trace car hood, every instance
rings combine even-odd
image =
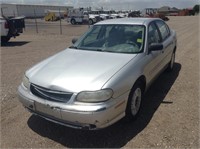
[[[100,16],[110,16],[107,14],[100,14]]]
[[[90,14],[89,13],[89,17],[94,17],[94,18],[99,16],[100,15]]]
[[[126,54],[112,53],[104,52],[88,51],[72,49],[67,49],[47,59],[36,65],[27,71],[26,75],[29,79],[31,83],[50,89],[55,90],[71,92],[78,92],[86,90],[97,90],[101,89],[106,82],[125,65],[133,58],[137,55],[135,54]]]

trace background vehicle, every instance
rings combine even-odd
[[[129,15],[124,12],[120,12],[118,13],[119,17],[119,18],[123,18],[128,17],[128,16]]]
[[[0,16],[1,30],[1,42],[8,42],[10,38],[11,37],[8,37],[9,28],[8,25],[7,21],[1,17]]]
[[[90,10],[82,8],[78,8],[76,9],[70,10],[68,14],[68,22],[69,22],[73,25],[75,25],[77,23],[89,23],[87,24],[91,25],[99,21],[100,21],[100,16],[95,14],[91,14],[90,11]]]
[[[88,20],[89,25],[91,25],[98,22],[102,20],[102,16],[99,14],[97,14],[99,13],[94,11],[91,11],[87,12],[89,15],[89,22]]]
[[[118,14],[113,10],[112,10],[108,13],[110,13],[110,18],[113,19],[120,18],[120,15]]]
[[[0,17],[1,29],[1,42],[4,43],[9,41],[11,37],[15,37],[20,35],[20,33],[23,33],[23,29],[25,28],[25,24],[24,19],[26,17],[18,17],[8,18],[4,16],[2,17]]]
[[[59,17],[56,17],[55,13],[53,12],[49,12],[45,17],[45,21],[55,21],[59,20]]]
[[[153,13],[149,14],[149,17],[154,18],[159,18],[165,21],[168,21],[169,19],[167,16],[161,13]]]
[[[100,14],[101,20],[105,20],[110,19],[110,14],[109,16],[108,12],[102,10],[101,12],[100,10]]]
[[[105,20],[110,18],[109,13],[108,15],[105,11],[101,10],[99,10],[93,11],[95,10],[89,12],[89,13],[100,17],[101,20]]]
[[[166,69],[171,71],[174,65],[176,48],[176,35],[175,31],[171,30],[163,20],[151,18],[126,18],[122,19],[117,19],[102,21],[94,25],[78,40],[69,48],[43,61],[26,71],[22,82],[18,89],[21,103],[31,112],[51,121],[74,128],[91,129],[97,129],[104,128],[114,123],[124,117],[129,120],[135,120],[139,114],[141,107],[144,93],[159,74]]]
[[[141,12],[139,11],[133,11],[129,13],[128,16],[129,17],[141,17]]]
[[[61,11],[57,10],[47,10],[45,14],[46,14],[45,17],[45,21],[56,21],[60,19],[64,19],[65,16],[67,16],[67,12],[65,11],[63,11],[59,10]]]

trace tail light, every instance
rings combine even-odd
[[[5,22],[4,26],[7,30],[9,28],[8,24],[9,23]]]

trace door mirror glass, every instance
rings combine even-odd
[[[163,50],[163,44],[159,43],[152,43],[149,47],[149,51],[159,51]]]

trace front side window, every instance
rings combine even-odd
[[[145,30],[145,26],[141,25],[94,25],[76,44],[77,49],[84,50],[99,51],[106,52],[127,53],[139,53],[143,51],[144,44]]]
[[[167,39],[170,35],[169,28],[168,27],[164,22],[160,21],[156,21],[156,23],[160,31],[162,38],[163,41]]]
[[[160,43],[161,41],[159,34],[159,32],[155,24],[153,23],[151,23],[148,28],[148,45],[151,45],[153,43]]]

